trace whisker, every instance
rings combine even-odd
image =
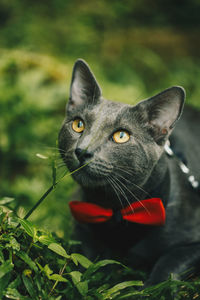
[[[58,164],[57,167],[59,168],[66,167],[66,164],[64,163],[62,164]]]
[[[120,187],[118,183],[117,185],[117,183],[114,179],[114,178],[110,176],[109,179],[110,177],[110,181],[111,179],[113,183],[118,190],[125,199],[126,200],[128,201],[127,197],[125,193],[121,187]],[[123,207],[123,202],[122,204],[122,209]]]
[[[54,160],[61,161],[64,159],[61,157],[60,156],[60,155],[54,158],[56,159]]]
[[[119,200],[120,203],[123,209],[123,204],[119,195],[117,191],[118,190],[116,186],[113,182],[112,180],[111,182],[111,178],[108,177],[106,178],[110,185],[113,189],[116,195]]]
[[[44,148],[48,149],[59,150],[64,150],[58,147],[48,146],[44,146]]]
[[[117,184],[116,180],[115,181],[113,177],[113,179],[114,181],[117,186],[118,186],[125,196],[126,197],[124,197],[128,204],[131,208],[131,209],[134,213],[133,207],[132,209],[131,204],[126,195],[119,183],[122,183],[118,180],[120,182],[118,183]],[[115,180],[116,179],[118,178],[115,178]]]
[[[116,173],[115,175],[118,176],[123,179],[127,182],[134,185],[134,186],[143,192],[150,197],[152,196],[146,191],[138,185],[131,181],[127,179],[121,175],[120,175]]]
[[[61,148],[48,146],[44,146],[44,148],[48,149],[62,151],[66,151],[62,149]]]
[[[73,157],[72,153],[65,153],[64,158],[72,158]]]
[[[132,196],[143,206],[146,211],[150,214],[148,210],[144,205],[139,199],[136,195],[134,195],[130,189],[128,189],[126,185],[121,182],[120,181],[118,178],[115,178],[117,181],[121,183]]]
[[[128,169],[136,171],[135,170],[135,168],[125,165],[117,165],[120,167],[124,169]]]
[[[128,171],[118,167],[114,167],[117,169],[131,176],[134,174],[129,172]]]
[[[94,159],[92,159],[89,161],[83,165],[82,165],[73,171],[72,171],[68,174],[71,175],[77,172],[92,162]]]

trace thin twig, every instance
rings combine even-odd
[[[53,291],[56,287],[59,281],[57,280],[54,284],[50,291],[48,295],[49,297],[51,295]],[[62,269],[60,270],[59,275],[62,276],[64,271],[66,267],[68,262],[66,260],[66,262]]]

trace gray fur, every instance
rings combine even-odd
[[[59,134],[59,145],[63,159],[70,171],[74,171],[84,163],[91,162],[79,171],[74,173],[73,177],[81,185],[82,199],[116,210],[128,205],[128,203],[152,197],[161,197],[165,206],[167,216],[165,225],[158,227],[141,225],[130,223],[126,224],[111,222],[100,224],[79,226],[83,240],[83,249],[87,249],[87,254],[95,258],[99,255],[122,257],[126,256],[128,262],[134,265],[139,263],[152,264],[152,270],[147,285],[153,284],[168,278],[171,273],[179,274],[185,271],[200,259],[200,200],[198,195],[188,186],[186,178],[173,158],[168,158],[164,151],[164,146],[171,134],[175,125],[182,113],[185,94],[184,89],[180,87],[172,87],[153,97],[142,101],[135,106],[106,100],[102,96],[101,90],[94,76],[86,63],[82,60],[78,60],[75,64],[73,72],[66,118]],[[189,109],[183,118],[171,137],[174,146],[184,151],[188,159],[190,168],[194,169],[195,175],[200,177],[198,164],[200,156],[199,151],[198,130],[200,113]],[[129,132],[130,140],[123,144],[116,144],[112,138],[113,133],[121,128]],[[72,128],[72,121],[79,116],[85,123],[85,129],[83,133],[75,133]],[[76,149],[82,151],[82,161],[78,158]],[[195,120],[191,119],[193,114],[197,116]],[[192,121],[188,126],[188,119]],[[195,152],[196,158],[192,157]]]

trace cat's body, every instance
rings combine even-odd
[[[126,262],[132,265],[152,265],[152,270],[147,284],[152,284],[167,279],[170,273],[180,274],[196,264],[200,259],[200,197],[188,184],[187,176],[181,171],[177,161],[174,157],[168,157],[164,150],[164,146],[181,114],[184,100],[184,90],[178,87],[173,87],[154,97],[142,102],[135,106],[108,101],[102,98],[100,89],[93,75],[85,63],[79,59],[75,65],[73,73],[69,102],[67,108],[67,116],[59,135],[59,145],[62,156],[71,172],[86,163],[87,165],[73,175],[81,187],[82,200],[118,211],[122,208],[133,202],[150,198],[161,198],[166,210],[166,221],[164,226],[143,225],[120,220],[119,216],[103,223],[95,224],[77,224],[80,235],[83,239],[83,248],[88,256],[95,258],[99,256],[110,258],[125,258]],[[188,108],[171,136],[172,145],[176,152],[181,152],[196,177],[200,179],[199,158],[200,160],[198,132],[200,123],[200,113]]]

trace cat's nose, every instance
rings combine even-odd
[[[80,162],[81,163],[85,163],[87,159],[88,159],[92,158],[93,154],[87,150],[79,148],[76,148],[75,151],[75,153],[77,157]]]

